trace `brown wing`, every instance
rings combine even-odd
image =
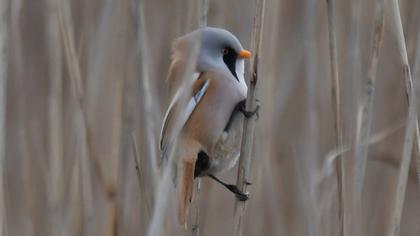
[[[201,74],[200,74],[194,83],[192,88],[190,97],[186,103],[186,104],[181,107],[180,101],[182,90],[178,90],[169,106],[164,119],[160,137],[160,148],[162,152],[162,158],[167,160],[169,148],[173,141],[176,135],[175,124],[178,124],[182,128],[188,120],[190,116],[206,92],[210,81]]]

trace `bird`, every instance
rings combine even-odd
[[[242,134],[242,124],[244,118],[249,118],[258,113],[259,106],[253,111],[246,111],[245,104],[248,90],[244,75],[244,60],[251,58],[251,52],[243,48],[239,40],[230,32],[222,28],[202,27],[176,39],[172,46],[172,58],[166,82],[169,88],[169,93],[172,98],[165,114],[160,136],[161,160],[168,160],[171,150],[175,149],[173,158],[174,172],[174,182],[176,187],[178,220],[181,225],[186,225],[190,203],[192,198],[195,178],[202,177],[209,177],[221,184],[236,195],[239,200],[244,201],[248,199],[248,194],[240,191],[235,185],[227,184],[218,179],[215,175],[231,169],[239,159]],[[195,63],[191,73],[187,74],[190,58],[195,45],[199,45],[197,50]],[[185,77],[188,83],[183,83]]]

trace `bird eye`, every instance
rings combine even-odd
[[[225,55],[227,55],[229,53],[228,49],[224,48],[222,50],[222,54]]]

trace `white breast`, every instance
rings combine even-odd
[[[247,96],[247,87],[244,76],[244,60],[242,59],[237,59],[236,62],[236,67],[235,65],[236,72],[239,82],[239,89],[242,95],[245,97]]]

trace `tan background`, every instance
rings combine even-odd
[[[5,235],[145,235],[149,224],[154,192],[156,188],[153,169],[159,131],[164,112],[169,102],[164,81],[170,62],[170,41],[198,27],[197,1],[144,0],[145,29],[139,20],[139,3],[135,0],[106,1],[102,0],[10,0],[8,9],[9,43],[6,119],[6,155],[4,166]],[[326,1],[284,0],[267,0],[263,34],[259,98],[262,105],[255,135],[251,195],[246,216],[245,235],[337,235],[337,190],[335,170],[326,164],[326,155],[335,148],[332,106]],[[385,235],[393,204],[402,149],[407,108],[405,89],[396,38],[390,31],[389,16],[385,22],[384,40],[380,53],[371,134],[386,133],[385,137],[369,148],[361,216],[363,235]],[[341,83],[344,143],[352,144],[354,139],[357,100],[361,91],[360,84],[366,77],[371,48],[375,0],[338,0],[335,7],[339,73]],[[200,198],[200,230],[203,235],[230,235],[232,230],[234,197],[220,186],[206,178],[202,180]],[[231,0],[210,0],[208,25],[227,29],[235,34],[246,48],[250,47],[255,1]],[[420,192],[416,178],[413,157],[401,226],[401,236],[420,235]],[[414,64],[416,50],[420,50],[420,38],[416,36],[420,28],[420,0],[401,0],[400,5],[410,64]],[[135,171],[131,133],[135,134],[140,155],[141,191]],[[236,181],[236,168],[220,177],[228,182]],[[164,226],[165,235],[175,235],[180,232],[168,223]],[[142,41],[147,47],[143,58],[140,48]],[[344,161],[352,158],[352,151],[344,155]],[[354,57],[355,45],[361,53]],[[355,17],[358,3],[360,18]],[[355,29],[360,30],[360,37],[355,36]],[[145,85],[145,71],[150,83]],[[170,219],[173,209],[166,211]],[[420,79],[419,72],[413,78]],[[146,109],[148,101],[152,109]]]

